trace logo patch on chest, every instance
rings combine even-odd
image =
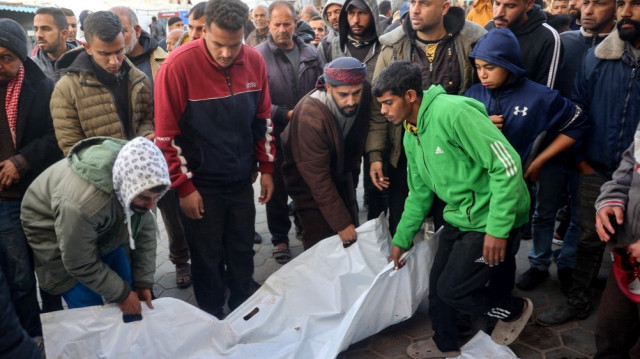
[[[513,115],[516,115],[527,116],[528,107],[524,106],[522,107],[524,107],[521,111],[520,106],[516,106],[514,109]]]

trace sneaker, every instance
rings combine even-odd
[[[562,293],[566,296],[568,296],[572,285],[572,279],[573,269],[571,268],[558,268],[557,273]]]
[[[588,317],[590,308],[588,306],[585,308],[578,308],[569,304],[565,302],[561,305],[544,312],[537,315],[536,322],[542,326],[546,326],[562,324],[575,319],[585,319]]]
[[[541,283],[549,276],[549,272],[545,271],[539,270],[533,267],[531,268],[518,277],[518,279],[516,283],[516,287],[523,290],[532,290]]]

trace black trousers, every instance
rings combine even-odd
[[[435,333],[434,340],[440,350],[447,351],[458,350],[457,316],[461,313],[477,316],[487,316],[505,320],[513,319],[520,314],[524,305],[524,300],[486,286],[494,271],[501,267],[505,263],[492,267],[487,266],[482,259],[482,253],[485,233],[477,232],[464,232],[446,223],[439,236],[439,245],[430,274],[429,301],[429,313]],[[507,243],[507,253],[512,253],[511,249],[520,235],[520,228],[512,231]]]
[[[272,237],[271,239],[274,246],[281,243],[289,243],[288,234],[291,228],[291,222],[289,216],[288,197],[281,168],[283,163],[283,153],[280,145],[276,143],[276,161],[274,165],[274,171],[272,174],[274,185],[274,191],[270,200],[266,205],[267,222],[269,231]]]
[[[232,311],[247,299],[252,293],[251,289],[252,277],[254,269],[253,256],[253,241],[255,229],[255,208],[252,185],[248,184],[235,192],[216,194],[201,194],[204,205],[204,211],[203,218],[196,220],[185,218],[184,225],[190,227],[189,246],[191,252],[193,289],[195,297],[200,308],[205,311],[218,317],[222,316],[222,309],[225,303],[225,292],[227,288],[231,291],[227,304]]]
[[[582,309],[587,308],[591,302],[591,292],[590,287],[593,281],[597,277],[600,267],[606,243],[600,240],[595,229],[595,201],[600,193],[600,188],[608,179],[596,174],[581,174],[580,177],[578,192],[580,202],[579,223],[582,233],[577,246],[575,263],[575,267],[572,278],[573,284],[569,294],[569,304],[577,308]]]

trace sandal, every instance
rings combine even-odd
[[[432,337],[430,339],[423,341],[416,342],[407,347],[406,351],[409,357],[413,359],[427,359],[442,358],[455,357],[460,355],[460,350],[454,351],[442,352],[437,346]]]
[[[176,265],[176,284],[178,288],[183,289],[189,287],[192,283],[191,271],[191,267],[189,263],[185,263],[187,264],[182,264]]]
[[[533,310],[533,304],[531,299],[524,297],[525,305],[520,315],[514,320],[507,322],[500,320],[498,322],[492,333],[491,337],[495,343],[502,345],[509,345],[514,342],[523,330],[532,314]]]
[[[272,254],[277,263],[281,264],[285,264],[289,262],[292,258],[292,256],[289,248],[277,248],[277,247],[273,249]]]

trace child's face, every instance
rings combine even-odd
[[[478,76],[483,86],[489,89],[494,89],[499,88],[507,82],[510,76],[510,72],[504,68],[491,64],[479,59],[475,59],[475,63],[477,71]]]

